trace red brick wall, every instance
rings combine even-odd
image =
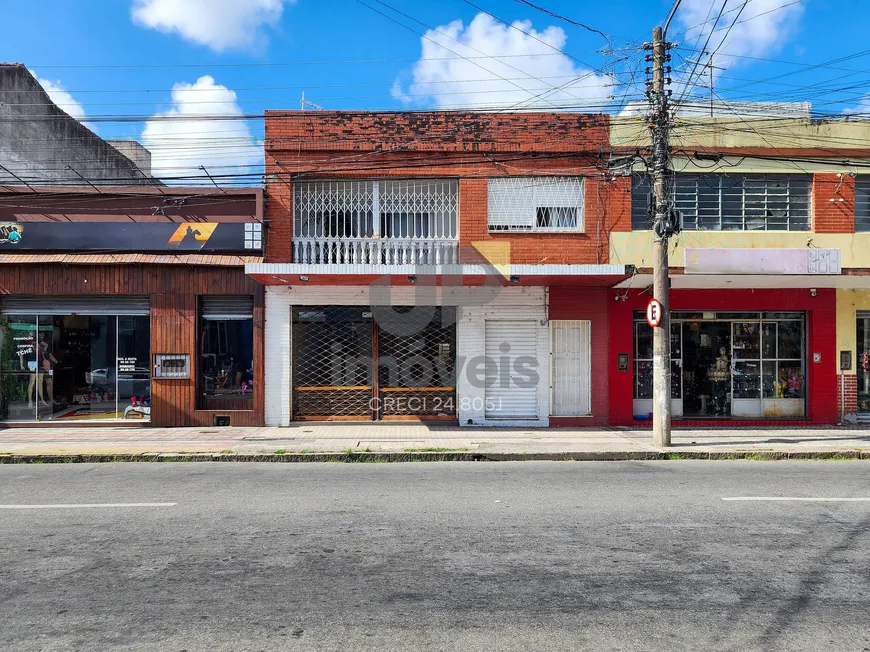
[[[266,262],[292,262],[292,178],[302,173],[307,178],[460,178],[459,218],[460,246],[469,247],[472,242],[510,241],[512,263],[607,263],[611,229],[630,230],[630,194],[628,212],[621,192],[616,200],[610,194],[614,188],[603,180],[608,158],[608,121],[606,116],[575,114],[489,114],[452,112],[418,113],[266,112]],[[486,219],[486,178],[501,176],[574,175],[586,177],[585,233],[573,234],[489,234]],[[474,251],[465,250],[463,263],[476,260]],[[618,180],[617,190],[626,184],[629,180]],[[616,207],[615,220],[611,215],[611,205]]]
[[[608,388],[609,325],[608,318],[608,301],[612,301],[608,288],[572,288],[552,287],[549,293],[549,319],[558,320],[591,320],[591,363],[592,391],[591,402],[592,414],[588,417],[550,417],[550,426],[598,426],[607,424],[609,399]]]
[[[473,246],[477,243],[487,243],[506,242],[510,244],[510,262],[518,264],[562,264],[607,263],[609,251],[609,233],[611,229],[610,201],[606,195],[610,190],[609,183],[600,179],[587,178],[585,185],[585,202],[584,229],[582,233],[492,233],[488,231],[487,214],[487,179],[463,179],[460,183],[460,244],[465,258],[462,262],[475,262]]]
[[[856,418],[858,409],[857,392],[857,376],[853,374],[851,375],[837,375],[837,405],[838,415],[845,414],[846,420],[848,420]],[[845,412],[843,412],[843,398],[845,395]]]
[[[607,150],[609,145],[609,118],[605,115],[566,113],[513,113],[439,112],[265,111],[265,146],[267,152],[332,151],[354,152],[388,150],[443,152],[576,152],[589,147]]]
[[[847,174],[840,175],[834,174],[815,174],[813,178],[812,199],[813,231],[817,233],[853,233],[855,229],[855,179]]]
[[[292,181],[288,178],[275,176],[271,178],[267,175],[266,190],[264,205],[264,214],[266,231],[265,236],[265,242],[264,261],[268,263],[292,262],[293,214],[293,204]],[[275,167],[274,160],[267,152],[266,159],[267,172]]]
[[[609,202],[608,213],[610,217],[611,231],[624,232],[629,232],[632,230],[631,221],[631,204],[632,180],[630,176],[628,177],[615,177],[609,185],[607,196]]]

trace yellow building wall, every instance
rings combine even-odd
[[[852,351],[852,370],[843,372],[847,375],[855,375],[859,362],[857,358],[856,321],[858,311],[870,311],[870,290],[837,289],[836,294],[837,320],[837,351]]]
[[[706,231],[684,231],[669,241],[669,265],[675,267],[684,267],[686,248],[805,248],[809,246],[826,249],[841,249],[841,267],[846,268],[870,268],[870,233],[844,234],[818,234],[810,232]],[[651,230],[626,232],[612,232],[610,239],[610,264],[632,264],[640,268],[652,266],[653,244],[653,234]]]
[[[671,146],[677,148],[696,148],[708,149],[731,148],[802,148],[847,149],[870,140],[870,120],[812,120],[797,118],[763,119],[734,116],[715,118],[677,116],[670,137]],[[646,147],[650,141],[649,125],[644,117],[616,117],[610,120],[610,144],[615,147]]]

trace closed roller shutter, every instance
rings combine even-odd
[[[551,416],[583,416],[591,414],[591,322],[583,320],[560,320],[551,322],[552,333],[551,350],[552,387]]]
[[[236,320],[251,319],[253,316],[253,298],[250,296],[204,296],[201,300],[201,313],[203,318],[209,320]]]
[[[538,419],[538,375],[536,337],[537,325],[535,321],[489,321],[485,322],[485,354],[489,362],[486,366],[485,415],[486,419]],[[527,373],[521,373],[516,370],[515,363],[521,356],[531,363],[522,366],[535,376],[530,379]]]
[[[53,315],[124,315],[133,316],[150,314],[150,298],[145,296],[11,296],[0,299],[0,312],[5,315],[30,315],[34,314]]]

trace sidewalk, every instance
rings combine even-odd
[[[870,428],[848,427],[837,428],[701,429],[674,429],[673,446],[665,451],[654,447],[650,430],[608,428],[596,429],[475,428],[419,424],[366,424],[302,423],[286,428],[13,428],[0,430],[0,461],[26,456],[72,456],[101,457],[172,454],[221,454],[227,458],[255,456],[305,456],[319,458],[325,453],[337,454],[358,453],[364,457],[382,453],[393,459],[438,456],[453,459],[559,458],[580,459],[645,459],[677,454],[687,457],[827,457],[839,455],[870,458]]]

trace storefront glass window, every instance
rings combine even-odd
[[[204,317],[201,319],[199,372],[200,402],[200,409],[252,409],[253,393],[253,319],[249,317],[231,319]]]
[[[0,354],[0,419],[14,421],[52,420],[71,421],[124,418],[129,419],[150,419],[150,320],[148,316],[84,315],[61,315],[4,316],[2,320]]]
[[[652,399],[653,371],[653,329],[644,321],[634,323],[635,335],[634,358],[635,372],[634,399]],[[671,388],[672,398],[677,399],[682,398],[682,373],[681,354],[682,340],[679,324],[671,323]]]
[[[805,415],[805,350],[804,319],[802,313],[764,313],[764,320],[761,313],[715,312],[684,312],[672,313],[671,327],[672,383],[672,398],[681,400],[682,415],[690,417],[795,417]],[[649,401],[652,397],[652,331],[646,323],[642,311],[635,314],[634,361],[634,398],[638,401]],[[637,414],[646,414],[648,403],[636,403]],[[863,356],[870,361],[870,354]]]

